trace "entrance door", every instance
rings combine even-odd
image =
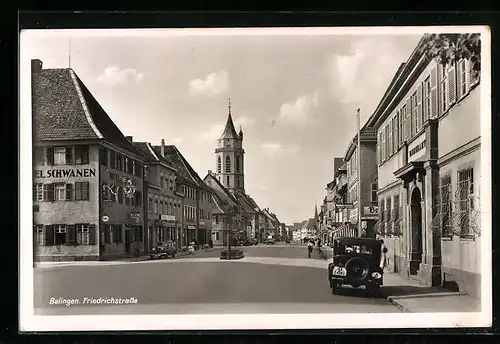
[[[126,229],[125,232],[125,249],[126,253],[130,253],[131,251],[131,233],[129,229]]]
[[[414,275],[418,272],[420,264],[422,260],[423,248],[422,218],[421,192],[419,188],[415,188],[412,193],[411,198],[411,227],[412,233],[411,238],[412,242],[411,245],[412,249],[411,256],[412,265],[414,265],[410,267],[410,274]]]

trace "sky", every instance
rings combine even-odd
[[[228,98],[231,98],[231,110],[237,131],[241,125],[244,133],[245,165],[245,188],[261,208],[270,208],[282,222],[289,224],[313,217],[315,204],[320,205],[326,193],[326,184],[333,179],[333,157],[343,157],[350,141],[357,132],[356,110],[360,108],[362,125],[373,112],[401,63],[408,59],[422,35],[413,33],[402,34],[392,30],[383,34],[366,31],[354,34],[336,30],[329,33],[286,31],[259,32],[250,34],[236,31],[224,35],[220,32],[171,30],[137,31],[85,31],[79,30],[41,31],[21,33],[22,63],[38,57],[43,63],[43,68],[72,68],[89,89],[124,135],[133,136],[134,140],[159,144],[162,138],[169,144],[176,145],[202,179],[209,170],[215,170],[216,161],[214,151],[228,117]]]

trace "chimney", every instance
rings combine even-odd
[[[161,139],[161,156],[164,157],[165,157],[165,140],[163,139]]]
[[[126,136],[126,138],[129,142],[133,142],[133,136]]]
[[[212,171],[210,170],[208,170],[208,174],[211,175],[212,175]]]
[[[31,62],[31,70],[32,74],[34,74],[39,73],[42,69],[43,64],[41,60],[37,59],[32,59]]]

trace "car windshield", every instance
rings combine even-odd
[[[356,254],[373,255],[373,248],[364,244],[354,244],[348,243],[350,244],[341,244],[337,246],[336,251],[340,254]]]

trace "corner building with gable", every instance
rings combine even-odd
[[[143,174],[144,163],[142,154],[134,148],[129,139],[123,135],[72,69],[43,69],[41,60],[31,60],[32,72],[33,159],[33,237],[34,261],[100,260],[136,254],[144,251]]]

